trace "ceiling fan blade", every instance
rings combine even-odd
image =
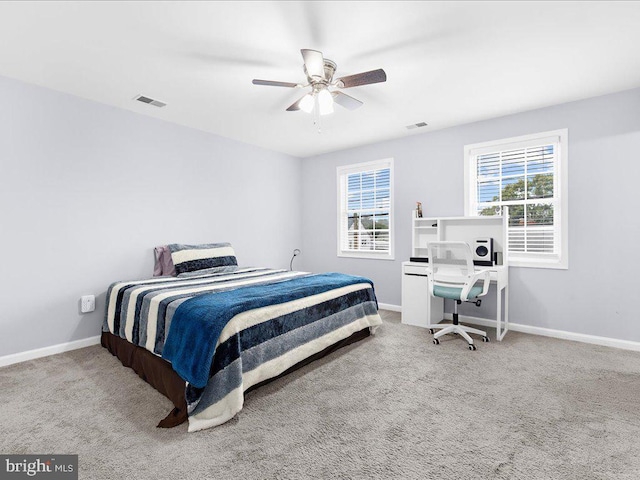
[[[325,79],[324,64],[324,59],[322,53],[318,51],[307,49],[302,49],[301,51],[304,61],[305,68],[307,73],[310,77],[317,78],[323,80]]]
[[[336,103],[349,110],[354,110],[358,108],[364,104],[360,101],[348,95],[337,91],[333,91],[335,92],[331,92],[335,102]]]
[[[287,108],[286,111],[296,111],[300,110],[300,106],[299,105],[303,98],[304,98],[307,96],[306,94],[303,96]]]
[[[296,83],[286,82],[274,81],[255,79],[251,82],[255,85],[275,86],[284,87],[296,88],[299,85]]]
[[[340,88],[349,88],[357,86],[383,82],[387,80],[386,74],[383,69],[378,69],[376,70],[370,71],[339,78],[335,84]]]

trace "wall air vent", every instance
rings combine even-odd
[[[134,97],[134,100],[151,105],[158,107],[162,107],[166,106],[166,103],[141,95],[137,95],[139,96]]]
[[[425,122],[419,122],[419,123],[408,125],[405,127],[409,130],[422,127],[426,127],[428,124]]]

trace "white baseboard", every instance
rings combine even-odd
[[[27,351],[0,357],[0,367],[48,356],[69,351],[94,345],[100,344],[100,336],[96,336],[65,343],[37,349]]]
[[[636,351],[640,351],[640,342],[630,341],[606,337],[578,333],[520,324],[509,322],[509,330],[525,333],[580,342]],[[477,317],[459,315],[460,321],[472,324],[496,328],[496,321]],[[448,320],[452,320],[452,313],[448,313],[443,316]]]
[[[514,323],[509,323],[509,330],[525,333],[593,344],[634,351],[640,351],[640,342],[631,341],[571,332]],[[0,367],[57,354],[94,345],[100,344],[100,335],[65,343],[4,356],[0,357]],[[495,320],[485,319],[477,317],[460,315],[460,320],[467,323],[494,328],[496,324]],[[379,303],[380,309],[401,313],[402,308],[398,305]],[[453,314],[445,312],[444,319],[451,320]]]
[[[379,309],[381,309],[396,312],[401,312],[401,307],[397,305],[381,303],[378,303]]]
[[[553,329],[519,324],[509,322],[509,330],[525,333],[592,344],[634,351],[640,351],[640,342],[623,340],[614,338],[591,335]],[[492,328],[496,328],[496,321],[477,317],[460,315],[459,318],[461,322],[483,326]],[[385,304],[379,303],[380,309],[390,310],[396,312],[401,312],[401,306]],[[452,313],[444,313],[444,319],[448,320],[452,320]]]

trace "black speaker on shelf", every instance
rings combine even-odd
[[[476,238],[472,247],[473,251],[473,255],[474,265],[483,266],[493,266],[494,255],[493,248],[493,238],[487,237],[481,238]]]

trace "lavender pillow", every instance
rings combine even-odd
[[[176,276],[176,270],[171,257],[171,252],[167,245],[163,245],[155,247],[154,251],[155,257],[155,265],[154,269],[153,276]]]

